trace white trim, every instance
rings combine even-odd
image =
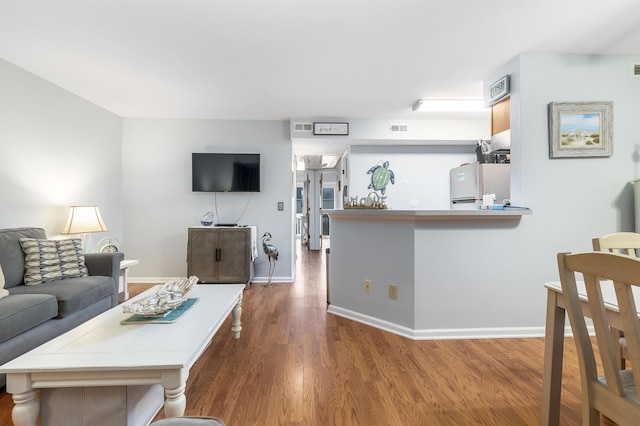
[[[328,308],[329,313],[355,321],[414,340],[446,340],[461,339],[516,338],[545,337],[545,327],[504,327],[482,328],[437,329],[423,329],[417,330],[339,307],[332,304]],[[567,325],[565,332],[565,336],[571,336],[571,328]]]
[[[330,304],[328,308],[329,313],[349,319],[386,331],[411,339],[414,339],[414,330],[410,328],[393,323],[353,311],[335,306],[334,304]]]
[[[128,283],[164,283],[172,279],[178,278],[180,277],[134,277],[128,276]],[[280,283],[293,283],[294,281],[293,277],[273,277],[272,280],[273,284]],[[268,282],[268,277],[254,277],[251,281],[252,283],[265,284]]]
[[[273,277],[271,281],[272,281],[273,284],[284,283],[293,283],[294,281],[293,277]],[[251,283],[261,284],[265,284],[268,283],[268,277],[254,277],[251,281]]]

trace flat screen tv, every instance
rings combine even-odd
[[[260,154],[220,153],[192,153],[192,191],[197,192],[260,192]]]

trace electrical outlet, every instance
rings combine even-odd
[[[390,284],[388,287],[389,298],[392,299],[397,300],[398,298],[398,286],[393,284]]]
[[[364,288],[366,293],[371,293],[371,280],[367,279],[365,279],[364,282]]]

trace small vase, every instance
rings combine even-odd
[[[212,211],[208,211],[202,218],[201,220],[201,224],[204,226],[211,226],[213,223],[214,215]]]

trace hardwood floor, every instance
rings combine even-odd
[[[325,256],[321,251],[309,252],[304,248],[299,251],[296,282],[292,284],[253,285],[244,293],[242,335],[239,340],[231,339],[229,318],[191,371],[186,390],[187,402],[186,415],[207,415],[221,417],[228,426],[277,425],[539,425],[540,418],[544,339],[510,339],[413,341],[326,313]],[[565,345],[561,425],[580,424],[580,380],[573,341],[567,338]],[[11,396],[3,393],[0,397],[0,425],[10,424]],[[130,288],[133,293],[141,292],[147,285],[133,283]],[[155,419],[164,418],[161,412]]]

